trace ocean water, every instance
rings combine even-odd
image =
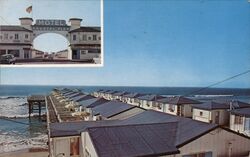
[[[28,115],[27,96],[34,94],[49,94],[52,89],[60,86],[22,86],[16,85],[14,86],[0,85],[0,153],[18,150],[26,148],[37,147],[41,147],[46,148],[47,136],[47,132],[46,123],[41,121],[36,117],[32,117],[29,121]],[[146,93],[150,93],[164,95],[188,95],[193,98],[206,101],[212,99],[237,99],[246,102],[250,103],[250,89],[232,89],[214,88],[195,93],[194,92],[201,88],[173,87],[118,87],[96,86],[64,86],[72,89],[76,88],[89,93],[101,89],[108,89],[124,91],[133,92]],[[190,95],[187,93],[193,93],[195,94]]]

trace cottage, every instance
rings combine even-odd
[[[200,104],[201,102],[195,100],[182,96],[171,96],[173,97],[168,97],[157,100],[160,103],[158,109],[156,110],[167,113],[174,115],[186,117],[192,117],[192,107],[190,107],[194,104]]]
[[[238,132],[248,136],[250,136],[250,108],[243,108],[239,109],[236,109],[231,111],[230,114],[230,129],[231,129]]]
[[[143,108],[148,109],[159,108],[159,103],[157,101],[158,99],[162,99],[166,97],[164,97],[159,95],[148,94],[150,95],[145,95],[137,97],[138,100],[139,98],[139,106]]]
[[[233,102],[225,101],[209,101],[211,102],[206,102],[202,104],[197,104],[192,106],[193,108],[193,119],[209,123],[213,123],[221,125],[225,125],[228,126],[229,124],[229,110],[231,110],[235,108],[241,108],[250,107],[250,105],[243,102],[237,101],[231,101]]]
[[[129,93],[122,96],[122,102],[123,102],[134,105],[139,106],[140,105],[140,101],[139,101],[138,97],[143,96],[146,94],[134,93]]]
[[[122,119],[127,118],[143,111],[145,111],[144,110],[135,106],[121,102],[117,101],[109,101],[101,105],[95,106],[97,107],[92,108],[92,111],[90,111],[94,114],[92,115],[94,120],[112,119]]]
[[[148,156],[177,157],[203,156],[210,157],[218,156],[237,157],[249,156],[250,148],[250,138],[236,132],[221,127],[215,124],[210,124],[193,120],[188,118],[181,117],[151,110],[140,113],[123,120],[84,121],[78,122],[54,123],[49,127],[50,138],[49,142],[50,146],[51,157],[54,157],[59,154],[62,153],[70,157],[75,156],[90,157],[88,156],[103,157],[117,156],[122,157]]]

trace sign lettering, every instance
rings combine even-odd
[[[37,19],[35,25],[44,26],[67,26],[67,25],[65,20],[51,20]]]

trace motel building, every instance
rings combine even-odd
[[[19,18],[20,22],[20,25],[0,25],[0,55],[8,54],[12,54],[18,59],[30,59],[34,58],[33,51],[33,41],[38,37],[43,34],[50,33],[55,33],[61,35],[68,40],[68,49],[58,52],[55,59],[81,60],[92,60],[95,58],[100,58],[101,50],[101,34],[100,27],[81,26],[82,19],[77,18],[73,18],[69,19],[69,25],[67,25],[65,20],[49,20],[37,19],[33,25],[33,18],[23,17],[25,18]]]

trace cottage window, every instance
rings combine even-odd
[[[168,108],[170,112],[174,112],[175,108],[173,104],[169,104],[168,106],[170,107]]]
[[[245,118],[245,123],[244,130],[246,131],[250,131],[250,118]]]
[[[235,115],[234,125],[235,124],[243,124],[243,117]]]
[[[76,35],[74,33],[73,38],[74,42],[76,39]]]
[[[86,41],[87,39],[87,35],[86,34],[82,36],[82,40]]]
[[[200,112],[200,116],[203,116],[203,112]]]
[[[0,40],[1,39],[4,37],[0,36]]]
[[[4,39],[8,39],[8,34],[4,34]]]
[[[75,138],[70,138],[70,155],[79,155],[79,138],[77,137],[73,137]]]
[[[93,35],[93,40],[97,40],[97,35]]]
[[[15,34],[14,39],[17,40],[19,39],[19,35],[17,34]]]
[[[99,40],[101,40],[101,37],[98,37]]]
[[[25,34],[25,39],[28,39],[29,35],[27,34]]]

